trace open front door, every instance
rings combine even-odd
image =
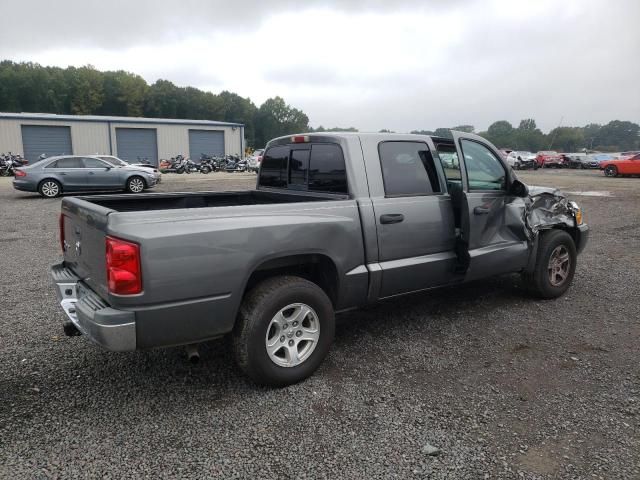
[[[509,184],[512,178],[507,164],[502,159],[496,148],[481,137],[476,135],[452,131],[460,164],[463,191],[460,197],[461,225],[459,248],[466,250],[468,262],[465,279],[469,280],[517,270],[526,266],[529,251],[525,225],[523,220],[524,210],[524,201],[508,194]]]

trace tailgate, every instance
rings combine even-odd
[[[107,299],[106,261],[105,256],[106,250],[105,241],[108,216],[113,210],[95,204],[90,201],[80,198],[66,198],[62,200],[63,244],[63,254],[65,265],[100,296]]]

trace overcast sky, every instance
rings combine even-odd
[[[106,1],[78,0],[0,0],[0,59],[37,62],[44,65],[79,66],[90,64],[99,69],[122,69],[140,74],[151,84],[159,78],[216,92],[226,89],[252,99],[257,105],[276,94],[308,114],[312,126],[353,126],[366,131],[384,128],[401,131],[470,124],[484,130],[493,120],[506,119],[517,125],[521,118],[534,117],[543,131],[555,127],[563,117],[563,125],[581,125],[618,119],[640,122],[640,0],[560,0],[338,1],[249,0],[217,1],[114,0]]]

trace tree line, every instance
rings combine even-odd
[[[21,63],[3,60],[0,64],[0,112],[30,112],[79,115],[100,115],[225,121],[245,124],[245,139],[250,146],[262,146],[271,138],[295,132],[309,131],[309,119],[305,113],[289,105],[280,97],[268,98],[259,108],[251,100],[228,91],[223,91],[217,94],[192,87],[180,87],[167,80],[161,79],[150,85],[141,76],[125,71],[100,71],[91,66],[66,68],[43,66],[29,62]]]
[[[276,96],[258,106],[249,99],[226,90],[216,94],[191,87],[180,87],[167,80],[160,79],[150,85],[140,76],[126,71],[100,71],[91,66],[59,68],[24,62],[2,61],[0,65],[0,111],[88,115],[135,116],[222,121],[245,124],[245,135],[248,146],[261,147],[271,138],[294,133],[317,131],[359,131],[354,127],[310,128],[308,116],[301,110],[288,105],[283,98]],[[640,125],[627,121],[614,120],[605,125],[591,124],[581,127],[558,127],[545,134],[536,125],[536,121],[530,118],[521,121],[517,127],[504,120],[495,122],[485,131],[476,132],[501,148],[536,151],[550,149],[569,152],[585,149],[612,151],[640,149]],[[450,136],[450,128],[431,130],[415,130],[410,133]],[[458,125],[451,128],[474,133],[476,129],[471,125]]]
[[[503,120],[492,123],[486,131],[476,132],[472,125],[462,125],[449,128],[439,128],[433,131],[423,130],[415,130],[410,133],[433,135],[448,137],[451,129],[472,133],[476,133],[487,139],[499,148],[508,148],[536,152],[542,150],[557,150],[563,152],[576,152],[585,150],[614,151],[636,150],[640,148],[640,125],[629,121],[615,120],[603,125],[594,123],[581,127],[558,127],[545,134],[538,128],[534,119],[529,118],[521,120],[518,126],[514,127],[510,122]]]

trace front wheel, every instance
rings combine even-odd
[[[569,287],[574,277],[577,261],[577,253],[573,238],[566,232],[562,230],[553,230],[541,233],[535,267],[532,272],[523,273],[523,280],[528,290],[537,297],[547,299],[557,298],[564,294]]]
[[[126,185],[126,190],[131,193],[142,193],[145,188],[145,183],[143,179],[137,176],[133,176],[128,179]]]
[[[617,177],[618,175],[618,171],[617,167],[613,165],[610,165],[606,167],[604,171],[604,174],[609,177]]]
[[[240,368],[258,384],[281,387],[296,383],[310,376],[319,366],[327,354],[334,337],[335,327],[334,313],[332,303],[323,290],[315,284],[299,277],[291,276],[280,276],[267,279],[256,286],[247,294],[241,306],[239,315],[233,334],[233,344],[236,360]]]

